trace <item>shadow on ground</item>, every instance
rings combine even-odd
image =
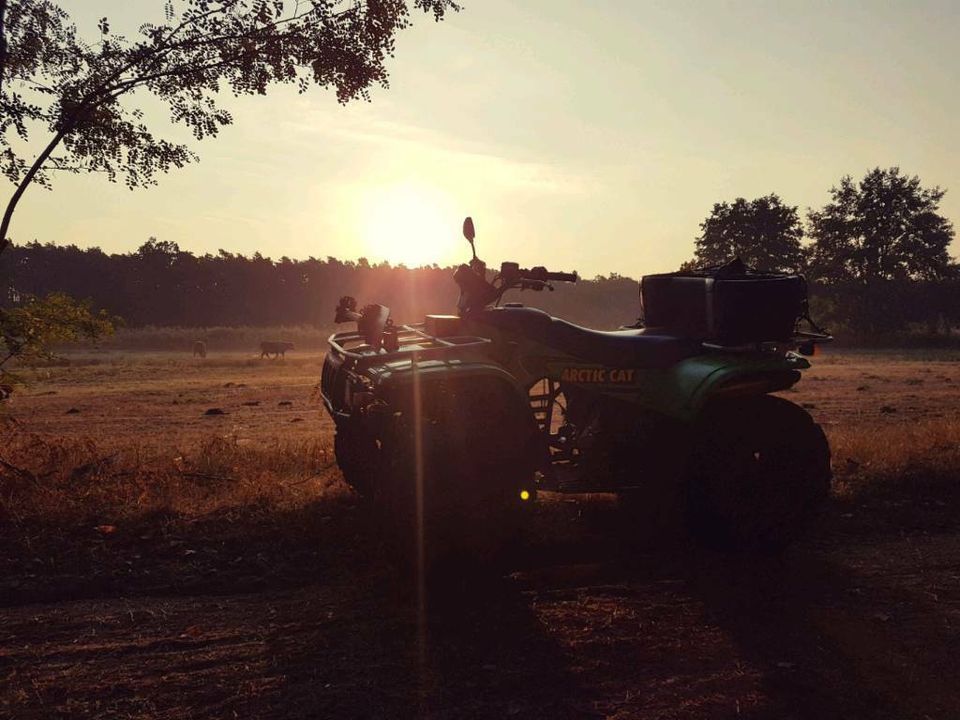
[[[954,660],[960,647],[960,582],[957,523],[960,493],[946,476],[855,493],[835,502],[810,540],[780,558],[733,558],[678,543],[655,547],[627,538],[609,497],[545,502],[527,548],[518,551],[513,575],[466,585],[427,606],[382,556],[362,513],[346,501],[282,513],[263,506],[194,520],[156,515],[106,537],[79,537],[75,547],[6,545],[7,565],[0,630],[0,714],[21,717],[138,717],[709,718],[948,718],[960,716],[959,679]]]

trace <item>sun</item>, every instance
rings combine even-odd
[[[456,258],[462,242],[459,237],[459,220],[451,197],[441,189],[424,183],[409,181],[375,187],[366,192],[359,206],[359,220],[361,239],[365,253],[374,261],[384,259],[394,264],[402,263],[409,267],[434,264],[446,265]]]

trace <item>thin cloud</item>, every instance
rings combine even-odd
[[[417,166],[423,168],[437,167],[447,173],[454,169],[483,179],[485,185],[507,191],[522,191],[540,194],[586,194],[598,191],[599,185],[596,179],[572,172],[556,164],[520,160],[479,147],[464,147],[461,141],[454,142],[451,138],[433,130],[378,118],[362,118],[348,125],[341,123],[326,123],[319,126],[296,120],[285,121],[284,126],[292,134],[322,135],[325,139],[340,142],[347,141],[375,147],[387,162],[405,162],[414,157]]]

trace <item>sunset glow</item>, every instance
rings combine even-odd
[[[413,181],[374,187],[362,197],[357,208],[357,223],[360,230],[361,250],[372,263],[386,259],[412,267],[453,261],[464,245],[458,234],[459,226],[458,214],[451,199],[438,188]]]
[[[960,217],[960,178],[955,139],[960,12],[950,3],[842,3],[812,10],[803,3],[597,3],[489,1],[470,3],[438,25],[420,17],[398,40],[389,89],[372,89],[372,102],[340,106],[332,95],[281,88],[266,97],[233,98],[225,105],[238,119],[215,140],[194,143],[200,162],[160,178],[159,186],[134,194],[97,176],[58,174],[55,193],[29,191],[10,231],[15,241],[71,243],[129,252],[153,235],[201,254],[225,249],[250,255],[382,260],[408,264],[457,262],[465,257],[458,230],[465,214],[478,220],[478,253],[491,264],[508,258],[530,266],[546,262],[591,275],[614,272],[630,275],[673,270],[691,256],[699,226],[714,203],[775,192],[802,213],[827,201],[829,188],[845,175],[894,165],[948,190],[941,207],[948,218]],[[94,38],[102,16],[133,36],[144,19],[142,4],[107,0],[69,3],[82,32]],[[182,127],[167,128],[157,108],[146,107],[162,136],[191,141]]]

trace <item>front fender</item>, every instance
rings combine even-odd
[[[490,458],[504,463],[529,461],[531,470],[542,461],[545,448],[539,440],[539,429],[530,407],[528,395],[511,374],[496,364],[481,362],[458,362],[424,361],[393,368],[380,374],[375,383],[375,394],[392,413],[419,415],[441,425],[451,442],[462,442],[466,445],[479,444],[489,449]]]
[[[408,362],[386,364],[375,373],[368,373],[373,377],[375,394],[392,406],[401,407],[417,392],[422,394],[445,385],[465,385],[498,390],[498,402],[508,402],[511,410],[529,416],[532,423],[528,395],[511,374],[498,365],[492,363],[472,361],[430,361]],[[469,412],[470,408],[464,408],[464,412]]]

